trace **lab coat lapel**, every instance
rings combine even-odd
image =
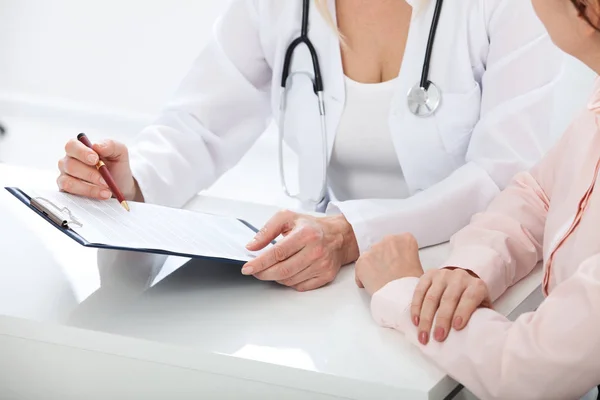
[[[345,96],[344,75],[341,57],[340,42],[333,28],[329,26],[316,7],[311,7],[309,36],[316,48],[319,59],[323,79],[327,132],[328,160],[330,160],[340,119],[344,108]],[[335,7],[335,0],[329,0],[328,4],[331,15],[337,26],[337,21]]]

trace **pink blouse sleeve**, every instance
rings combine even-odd
[[[579,399],[600,382],[600,369],[597,364],[600,357],[600,337],[597,333],[600,322],[600,253],[581,264],[574,276],[559,285],[535,312],[524,314],[513,323],[491,309],[480,309],[475,312],[466,328],[460,332],[452,330],[444,343],[432,341],[425,347],[417,341],[417,328],[410,322],[410,303],[418,279],[407,278],[391,282],[373,296],[371,307],[375,320],[383,326],[396,329],[404,333],[409,341],[420,348],[424,354],[478,397],[484,399]]]
[[[451,241],[451,254],[442,267],[457,267],[470,270],[479,276],[487,285],[492,301],[496,300],[511,286],[529,274],[543,257],[543,242],[545,225],[554,183],[554,174],[565,148],[568,144],[572,135],[569,131],[562,138],[530,172],[523,172],[516,175],[507,188],[492,201],[487,210],[474,216],[469,225],[454,235]]]

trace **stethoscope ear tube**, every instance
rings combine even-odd
[[[318,56],[315,48],[308,36],[308,23],[310,8],[310,0],[303,0],[302,24],[301,31],[301,35],[290,44],[285,54],[281,80],[281,87],[285,89],[290,71],[293,58],[293,53],[298,45],[305,44],[309,51],[312,59],[314,78],[314,90],[315,94],[324,90],[322,76]]]

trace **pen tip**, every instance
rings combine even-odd
[[[126,201],[122,201],[121,204],[125,210],[129,212],[130,210],[128,203]]]

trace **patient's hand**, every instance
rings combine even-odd
[[[364,287],[371,296],[390,282],[399,279],[407,277],[419,277],[423,275],[423,271],[419,257],[419,248],[416,240],[411,234],[403,234],[387,237],[375,245],[361,256],[356,263],[356,282],[359,287]]]
[[[457,268],[445,268],[427,271],[421,278],[415,291],[411,307],[411,315],[413,323],[418,327],[419,342],[426,345],[430,334],[434,317],[438,313],[435,320],[434,339],[439,342],[445,341],[452,325],[456,330],[462,330],[467,324],[472,314],[480,307],[491,307],[491,302],[486,284],[474,274],[463,269]]]

